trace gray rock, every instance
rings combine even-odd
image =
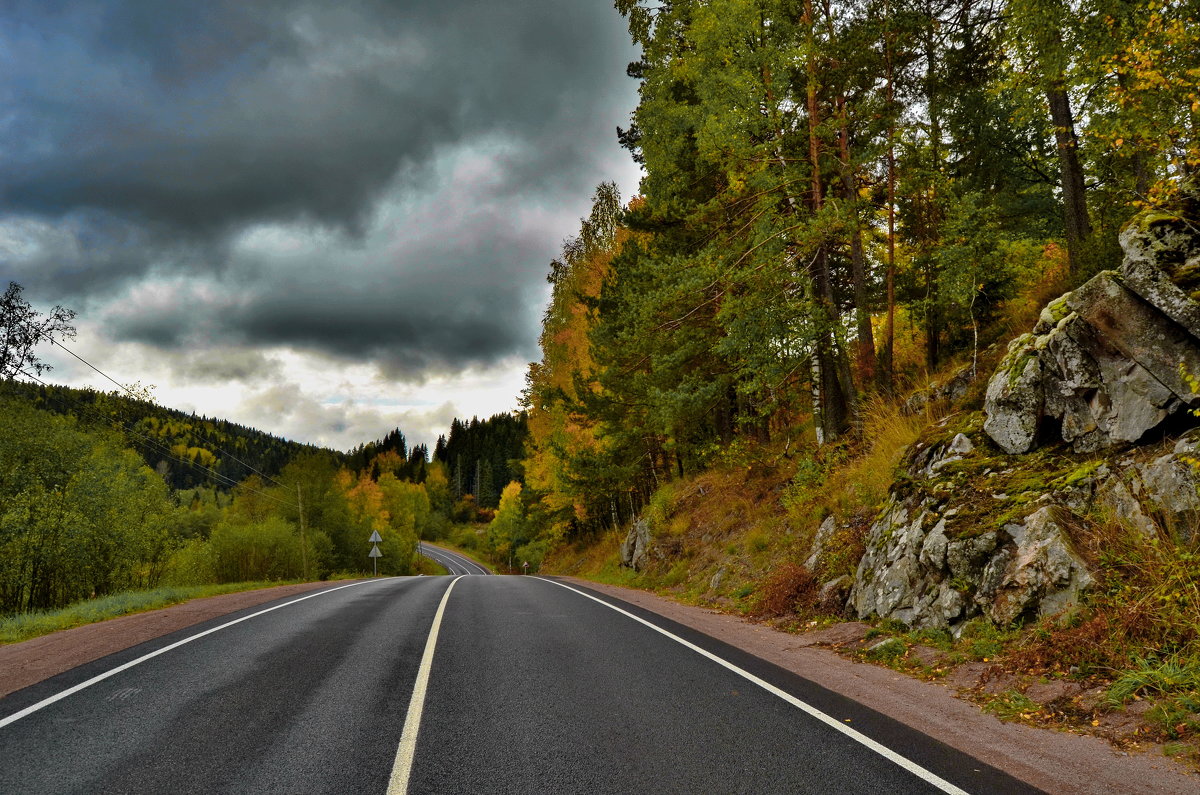
[[[924,537],[919,554],[919,562],[928,569],[936,570],[945,568],[948,544],[948,540],[945,531],[946,523],[944,518],[939,520],[932,530]]]
[[[710,580],[709,586],[709,590],[714,592],[718,590],[727,572],[726,566],[719,567]]]
[[[974,451],[975,447],[968,437],[961,433],[957,433],[948,447],[953,452],[964,456]]]
[[[944,583],[940,592],[933,606],[935,611],[934,626],[948,626],[953,624],[962,617],[967,606],[966,596],[948,583]]]
[[[958,540],[948,543],[946,560],[951,577],[963,582],[975,582],[981,574],[985,564],[999,543],[996,531],[989,531],[978,536]]]
[[[814,537],[810,550],[810,554],[804,564],[809,571],[816,572],[829,541],[837,529],[837,523],[834,516],[830,515],[823,521]]]
[[[649,522],[643,518],[637,518],[633,523],[620,549],[620,556],[621,564],[636,571],[641,571],[648,559],[651,540]]]
[[[1139,474],[1145,490],[1145,500],[1160,519],[1164,530],[1173,537],[1188,544],[1200,533],[1200,474],[1195,466],[1185,459],[1187,455],[1181,456],[1172,452],[1138,468]]]
[[[1027,516],[1022,524],[1005,526],[1015,545],[992,558],[985,570],[975,600],[996,624],[1006,625],[1025,615],[1054,615],[1078,603],[1082,595],[1093,583],[1093,578],[1086,565],[1074,550],[1055,506],[1046,506]]]
[[[1031,452],[1054,432],[1077,452],[1090,452],[1138,442],[1184,408],[1200,404],[1184,374],[1200,375],[1200,306],[1172,281],[1172,276],[1200,256],[1200,236],[1183,221],[1159,214],[1140,216],[1124,230],[1120,239],[1125,252],[1121,272],[1103,271],[1076,290],[1047,305],[1032,332],[1015,339],[989,382],[985,399],[985,431],[1007,454]]]
[[[1038,431],[1043,412],[1045,384],[1040,360],[1034,345],[1036,338],[1031,334],[1025,334],[1012,341],[999,367],[989,382],[985,398],[986,418],[983,429],[1001,449],[1010,454],[1029,452],[1036,446]]]

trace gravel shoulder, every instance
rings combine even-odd
[[[919,680],[878,666],[850,661],[831,651],[813,647],[803,638],[704,608],[680,604],[651,593],[564,577],[567,581],[636,605],[741,649],[861,703],[1041,789],[1056,793],[1195,793],[1200,791],[1200,778],[1170,760],[1149,753],[1131,754],[1116,750],[1102,739],[1003,722],[955,696],[953,688]],[[63,631],[0,648],[0,697],[107,655],[183,628],[267,602],[345,583],[314,582],[211,597]]]

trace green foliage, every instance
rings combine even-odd
[[[106,595],[128,588],[153,586],[162,575],[163,567],[175,543],[171,529],[172,506],[165,484],[110,432],[82,430],[75,421],[33,409],[18,400],[2,400],[0,410],[6,421],[5,433],[0,435],[0,596],[0,613],[57,607],[93,595]]]
[[[1039,710],[1039,706],[1025,695],[1013,690],[1008,690],[987,701],[983,706],[984,710],[1003,720],[1010,720],[1021,717],[1028,717]]]
[[[1001,629],[986,618],[979,617],[964,623],[960,636],[960,646],[971,659],[990,660],[1000,655],[1019,635],[1019,630],[1011,629]]]
[[[230,484],[240,482],[251,473],[251,468],[275,477],[288,461],[305,452],[314,452],[318,448],[278,438],[267,433],[226,421],[188,414],[120,394],[9,381],[3,387],[8,394],[49,412],[75,417],[81,426],[115,430],[122,435],[124,445],[136,450],[147,465],[159,473],[172,489],[187,490],[202,487],[227,490]]]
[[[456,418],[452,421],[449,436],[439,442],[434,457],[448,468],[448,482],[456,496],[473,495],[477,504],[483,508],[497,508],[500,484],[523,479],[519,462],[523,455],[527,429],[526,417],[523,412],[496,414],[482,422],[476,417],[467,422]]]
[[[869,660],[886,664],[899,660],[907,652],[907,646],[903,640],[895,637],[882,641],[867,651],[866,656]]]
[[[218,524],[209,540],[213,577],[220,583],[292,579],[302,576],[303,554],[298,535],[291,524],[277,517],[269,517],[261,522],[250,522],[231,517]]]
[[[1120,706],[1135,697],[1176,695],[1182,694],[1195,700],[1200,698],[1200,659],[1175,655],[1160,658],[1152,656],[1135,659],[1132,667],[1116,678],[1106,691],[1106,699],[1111,706]]]
[[[53,632],[129,614],[158,609],[193,599],[286,584],[277,582],[240,582],[217,585],[207,585],[187,587],[165,586],[150,590],[130,591],[80,602],[55,610],[42,610],[0,618],[0,644],[16,643]]]

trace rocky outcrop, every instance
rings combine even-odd
[[[620,548],[620,557],[621,565],[631,568],[637,571],[641,571],[648,559],[651,537],[649,522],[644,518],[637,518],[630,528]]]
[[[874,616],[896,619],[912,627],[954,628],[981,614],[1001,625],[1028,618],[1056,615],[1070,610],[1093,584],[1095,578],[1077,543],[1082,524],[1076,517],[1100,507],[1144,532],[1188,539],[1200,530],[1200,471],[1191,463],[1200,445],[1200,429],[1180,439],[1169,452],[1144,461],[1133,457],[1083,460],[1040,454],[1017,463],[987,447],[977,415],[975,424],[959,432],[944,427],[931,435],[936,440],[919,442],[906,454],[903,476],[868,533],[865,553],[858,568],[847,609],[860,619]]]
[[[999,624],[1068,612],[1095,581],[1079,542],[1088,539],[1082,517],[1108,514],[1137,533],[1192,544],[1200,533],[1200,428],[1175,442],[1133,448],[1195,423],[1200,372],[1200,229],[1178,216],[1149,212],[1133,220],[1120,235],[1124,256],[1120,271],[1106,271],[1046,306],[1032,332],[1015,339],[987,386],[983,415],[959,415],[960,429],[943,422],[909,450],[887,504],[871,526],[847,607],[860,618],[875,616],[897,619],[913,627],[954,627],[979,614]]]
[[[1145,214],[1135,219],[1123,232],[1120,241],[1125,254],[1120,271],[1106,271],[1047,306],[1033,331],[1015,339],[987,387],[984,429],[1000,448],[1011,454],[1026,453],[1047,442],[1065,440],[1077,452],[1085,453],[1138,442],[1186,409],[1200,404],[1200,398],[1187,382],[1187,375],[1200,375],[1200,303],[1188,292],[1200,271],[1200,236],[1184,219],[1164,214]]]

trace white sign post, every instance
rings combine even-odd
[[[372,544],[372,548],[368,555],[372,559],[374,576],[378,576],[377,566],[378,558],[382,557],[382,553],[377,546],[382,540],[378,531],[373,531],[368,541]]]

